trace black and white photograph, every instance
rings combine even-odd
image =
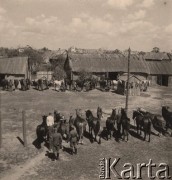
[[[172,179],[172,0],[0,0],[0,180],[64,180],[139,179],[147,180],[156,179]]]

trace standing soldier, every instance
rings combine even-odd
[[[48,129],[48,137],[47,138],[49,142],[49,148],[51,152],[52,148],[52,139],[53,131],[54,119],[51,113],[49,113],[49,115],[47,117],[46,121]]]
[[[69,134],[69,138],[71,150],[71,154],[73,155],[73,153],[77,154],[77,147],[78,135],[75,127],[73,126],[71,126],[71,129]]]
[[[58,132],[57,128],[53,128],[54,132],[52,136],[52,146],[54,155],[56,160],[58,160],[59,156],[59,151],[62,147],[62,137],[60,133]]]

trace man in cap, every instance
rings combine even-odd
[[[58,160],[59,156],[59,150],[61,149],[62,145],[62,137],[60,133],[58,132],[57,128],[53,128],[54,134],[53,132],[52,139],[52,146],[54,155],[56,160]]]
[[[72,125],[71,128],[69,135],[69,138],[71,150],[71,154],[73,155],[73,153],[77,154],[77,147],[78,135],[75,127]]]
[[[49,142],[49,148],[51,152],[52,148],[52,137],[53,131],[54,119],[51,113],[49,113],[49,115],[47,117],[46,121],[48,129],[48,138],[47,138]]]

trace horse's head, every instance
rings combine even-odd
[[[113,111],[112,112],[111,117],[115,117],[117,113],[116,108],[111,110]]]
[[[121,115],[123,116],[127,116],[127,113],[125,108],[121,108]]]

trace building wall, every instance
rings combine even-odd
[[[43,78],[41,77],[45,77],[49,80],[52,80],[53,72],[51,71],[38,71],[36,77],[38,79]]]
[[[24,73],[22,76],[22,74],[20,75],[5,75],[5,79],[12,79],[10,80],[18,79],[19,80],[25,78],[25,77]]]
[[[172,87],[172,76],[169,76],[168,83],[168,87]]]
[[[150,75],[149,78],[151,85],[157,85],[157,76],[155,75]]]

